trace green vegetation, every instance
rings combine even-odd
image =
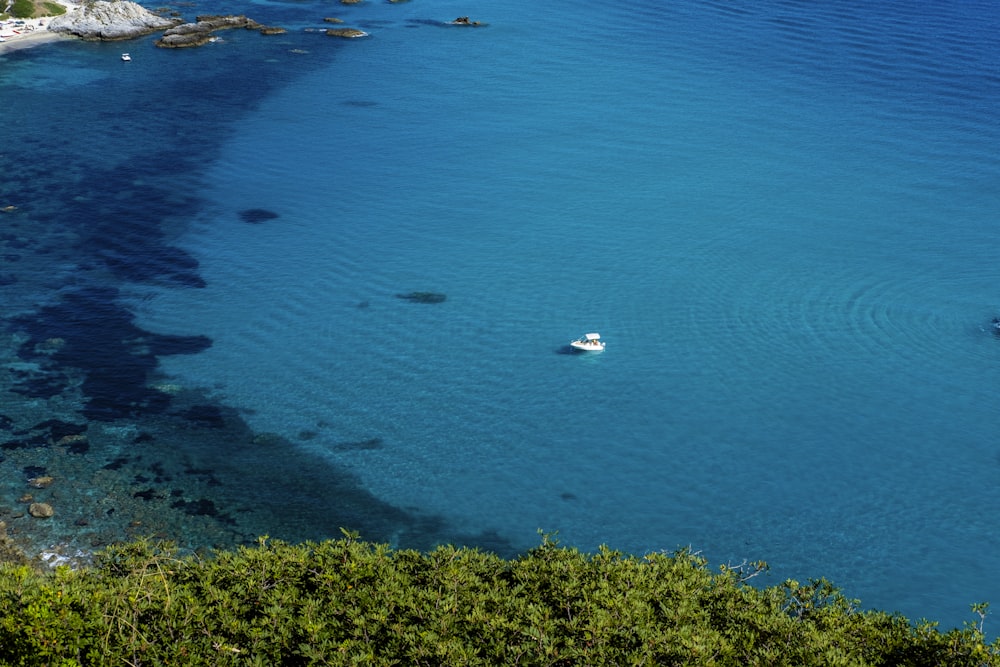
[[[172,547],[144,542],[116,546],[100,555],[92,568],[39,573],[23,565],[0,566],[0,663],[14,665],[509,665],[996,665],[1000,644],[986,645],[982,630],[985,605],[974,606],[980,622],[943,633],[927,622],[914,626],[901,616],[860,610],[826,581],[758,588],[747,583],[764,565],[710,571],[704,560],[686,551],[635,558],[604,549],[590,556],[549,541],[512,561],[474,550],[445,547],[423,553],[363,542],[345,531],[345,539],[317,544],[290,545],[261,539],[259,545],[205,558],[178,555]]]
[[[58,16],[63,14],[67,11],[65,6],[56,2],[45,1],[41,3],[43,14],[36,14],[39,16]]]
[[[9,12],[13,17],[20,18],[32,18],[34,15],[35,6],[32,0],[14,0]]]
[[[56,2],[45,0],[14,0],[9,12],[12,17],[24,19],[63,15],[66,11],[66,7]]]

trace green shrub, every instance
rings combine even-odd
[[[34,16],[35,8],[34,3],[30,0],[14,0],[10,10],[11,15],[18,18],[30,18]]]
[[[67,8],[63,5],[49,0],[14,0],[10,10],[11,16],[24,19],[51,16],[57,16],[65,13]]]
[[[861,610],[825,580],[758,588],[746,583],[763,565],[712,572],[703,559],[686,551],[635,557],[604,549],[590,556],[547,540],[523,556],[509,561],[488,553],[445,546],[426,554],[363,542],[348,534],[345,540],[291,545],[262,539],[258,545],[203,558],[179,555],[170,545],[140,542],[115,546],[100,554],[90,569],[37,572],[23,565],[0,566],[0,663],[10,665],[314,665],[822,665],[997,666],[1000,643],[986,644],[982,628],[985,605],[975,606],[981,623],[943,633],[927,622],[915,626],[899,615]]]

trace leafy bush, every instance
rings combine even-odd
[[[39,573],[23,565],[0,566],[0,663],[12,665],[264,665],[361,664],[384,665],[937,665],[996,665],[1000,644],[986,645],[981,624],[943,633],[927,622],[914,626],[901,616],[861,610],[825,580],[756,589],[746,581],[763,566],[709,570],[704,560],[686,551],[637,558],[606,549],[589,556],[547,540],[520,558],[508,561],[491,554],[446,546],[424,553],[363,542],[348,533],[344,540],[293,545],[263,540],[256,546],[203,558],[180,555],[169,545],[140,542],[116,546],[100,554],[93,568],[75,571],[65,568]],[[973,608],[983,619],[985,605]]]

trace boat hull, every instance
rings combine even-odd
[[[604,343],[589,341],[572,341],[569,346],[576,350],[587,352],[599,352],[604,350]]]

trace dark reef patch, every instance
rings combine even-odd
[[[87,424],[77,424],[55,419],[50,419],[37,423],[28,430],[18,431],[12,431],[15,436],[25,436],[0,443],[0,448],[9,450],[39,448],[54,445],[66,446],[70,447],[70,453],[77,453],[72,451],[73,445],[87,447],[87,438],[83,435],[87,428]]]
[[[103,469],[115,471],[120,469],[131,460],[127,457],[117,457],[110,462],[103,466]]]
[[[83,371],[85,376],[81,389],[86,399],[84,415],[89,420],[104,421],[164,412],[171,400],[167,394],[147,386],[150,374],[158,365],[157,354],[201,351],[211,344],[204,336],[162,336],[145,331],[134,324],[134,315],[118,302],[119,290],[109,287],[89,286],[65,293],[57,303],[40,308],[34,315],[16,318],[11,325],[28,333],[29,339],[20,346],[17,354],[26,361],[33,361],[52,373],[52,366]],[[53,391],[64,383],[43,382],[35,378],[29,386],[34,392]],[[36,349],[54,338],[64,342],[49,354],[41,354]]]
[[[266,221],[275,219],[280,216],[276,213],[267,209],[257,208],[251,208],[239,212],[239,215],[242,221],[252,224],[258,224]]]
[[[193,288],[202,288],[206,286],[205,282],[193,269],[188,269],[184,266],[190,258],[185,251],[167,246],[157,246],[148,248],[120,250],[111,248],[101,249],[97,254],[113,272],[121,278],[136,282],[152,282],[163,281]]]
[[[433,292],[418,291],[395,295],[400,299],[416,303],[431,304],[443,303],[447,298],[445,294]]]
[[[78,438],[66,443],[67,453],[73,455],[85,455],[89,450],[89,440],[85,438]]]
[[[334,449],[345,451],[360,451],[381,449],[383,446],[383,439],[378,437],[355,441],[347,441],[339,442],[334,445]]]
[[[160,499],[164,497],[160,495],[152,488],[147,488],[147,489],[133,493],[133,498],[140,498],[145,501],[148,502],[155,499]]]
[[[199,201],[168,189],[136,184],[143,170],[140,165],[131,165],[124,173],[106,171],[88,175],[76,187],[76,193],[68,192],[60,217],[70,220],[87,233],[74,255],[97,258],[117,277],[126,281],[162,283],[202,288],[205,283],[197,273],[198,263],[187,251],[169,244],[161,226],[182,212],[195,211]],[[116,192],[116,197],[105,197],[105,192]]]
[[[150,466],[150,471],[154,473],[155,476],[153,481],[158,484],[171,481],[171,477],[166,472],[162,462],[156,462]]]
[[[0,443],[0,449],[5,449],[9,451],[16,449],[33,449],[37,447],[46,447],[50,442],[43,437],[39,436],[34,436],[30,438],[21,438],[14,440],[7,440]]]
[[[204,498],[192,501],[186,501],[182,499],[174,501],[171,505],[172,508],[181,510],[186,514],[193,516],[208,516],[224,524],[235,525],[235,520],[227,514],[221,512],[213,500]]]
[[[157,356],[185,354],[194,354],[204,351],[212,346],[212,341],[209,337],[202,335],[183,336],[177,335],[169,335],[151,334],[148,341],[148,345],[151,353]]]
[[[189,475],[201,478],[204,483],[209,486],[221,486],[221,483],[218,479],[214,470],[208,469],[203,469],[188,467],[182,472]]]
[[[214,405],[201,404],[193,406],[176,414],[198,426],[210,428],[221,428],[225,427],[225,419],[220,408]]]
[[[48,437],[42,434],[36,434],[26,438],[21,438],[9,440],[0,443],[0,449],[8,450],[25,449],[30,449],[44,447],[49,445]]]
[[[55,370],[46,370],[44,365],[36,369],[29,370],[15,369],[11,371],[13,382],[10,388],[11,392],[31,398],[49,399],[64,392],[69,386],[68,378],[62,373]]]
[[[47,475],[47,468],[40,466],[25,466],[22,470],[25,479],[29,479],[41,477]]]
[[[72,436],[77,436],[82,435],[87,431],[88,427],[87,423],[80,424],[54,419],[50,419],[39,423],[32,427],[32,430],[48,431],[53,443],[58,443],[63,439]]]

